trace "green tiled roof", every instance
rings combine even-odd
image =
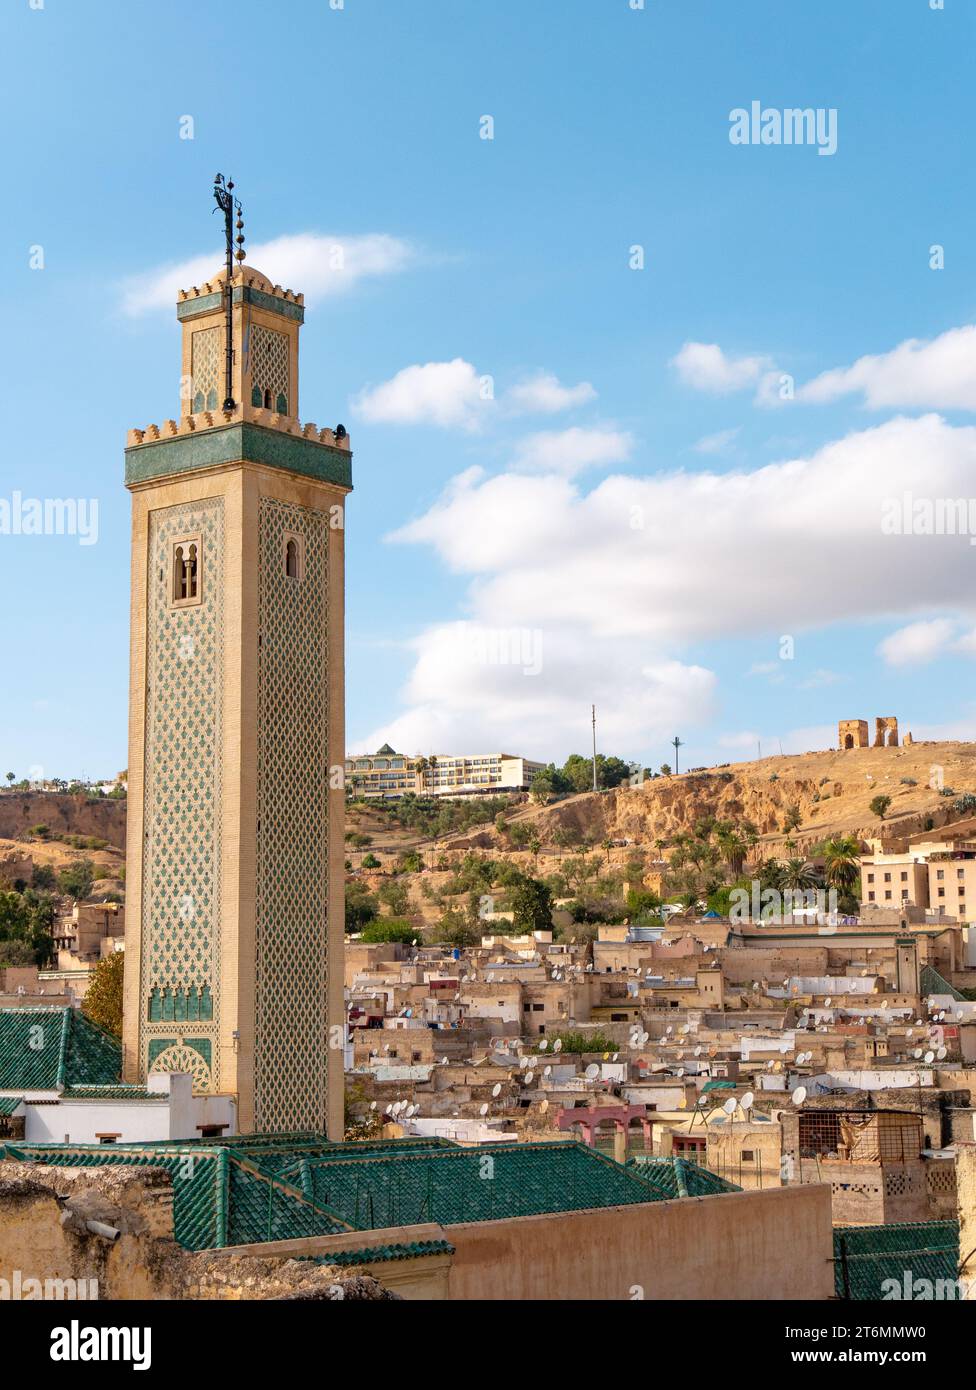
[[[0,1008],[0,1090],[51,1090],[71,1085],[118,1084],[121,1074],[121,1046],[118,1040],[100,1028],[77,1009],[69,1007]]]
[[[175,1236],[186,1248],[199,1249],[434,1222],[450,1224],[650,1202],[669,1196],[637,1171],[575,1141],[533,1144],[496,1144],[462,1148],[441,1141],[413,1140],[334,1144],[316,1136],[232,1138],[223,1142],[93,1145],[0,1143],[0,1156],[75,1167],[122,1163],[163,1168],[173,1176]]]
[[[339,1251],[315,1258],[315,1263],[323,1265],[348,1266],[416,1258],[428,1255],[444,1253],[453,1254],[455,1248],[449,1241],[437,1239],[428,1241],[392,1244],[378,1247],[368,1247],[351,1251]]]
[[[669,1158],[646,1155],[636,1155],[628,1161],[627,1167],[631,1168],[654,1187],[660,1199],[705,1196],[741,1191],[740,1187],[722,1178],[696,1163],[680,1157]]]
[[[138,1086],[105,1084],[107,1085],[80,1085],[68,1086],[62,1094],[62,1100],[150,1100],[167,1102],[166,1092],[154,1092]]]
[[[23,1095],[9,1096],[4,1096],[0,1095],[0,1115],[11,1116],[23,1100]]]
[[[960,1253],[959,1222],[952,1220],[931,1222],[859,1227],[838,1227],[833,1231],[834,1249],[835,1291],[838,1298],[860,1301],[879,1301],[884,1297],[883,1282],[894,1279],[901,1291],[904,1287],[906,1272],[911,1282],[918,1279],[953,1281],[957,1278]]]
[[[956,1001],[965,1001],[965,996],[956,989],[931,965],[923,965],[920,972],[920,993],[924,996],[935,994],[940,995],[948,994]]]

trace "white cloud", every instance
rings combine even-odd
[[[737,437],[740,431],[739,427],[732,427],[704,437],[699,440],[692,446],[695,452],[706,455],[714,455],[724,453]]]
[[[344,292],[366,277],[381,276],[403,271],[416,257],[409,243],[384,233],[347,236],[308,233],[282,236],[249,248],[245,268],[253,267],[277,284],[304,294],[309,304],[323,296]],[[123,310],[133,316],[152,310],[172,310],[179,292],[210,281],[222,268],[223,260],[217,251],[176,264],[159,267],[130,279],[123,287]]]
[[[853,393],[862,393],[865,405],[874,409],[890,408],[976,409],[976,326],[969,325],[950,330],[931,340],[908,339],[887,353],[861,357],[853,365],[824,372],[796,392],[797,399],[815,403],[828,402]]]
[[[460,357],[447,362],[434,362],[406,367],[389,380],[375,387],[363,390],[352,402],[353,411],[367,422],[394,424],[429,424],[475,430],[491,401],[484,383],[486,378],[479,378],[473,365]]]
[[[540,432],[527,436],[518,447],[513,465],[522,470],[560,474],[569,477],[587,468],[600,465],[605,466],[626,462],[630,456],[634,441],[628,432],[574,427],[561,431]]]
[[[397,531],[391,540],[430,545],[463,586],[460,594],[472,621],[494,629],[539,631],[547,655],[541,674],[531,678],[511,667],[499,667],[487,678],[446,661],[441,628],[418,638],[416,668],[404,694],[408,710],[382,733],[404,747],[425,746],[439,729],[498,744],[524,729],[537,730],[545,751],[583,740],[590,699],[615,711],[628,751],[637,751],[680,716],[683,737],[707,705],[701,690],[712,674],[682,664],[681,656],[693,643],[958,609],[958,597],[971,589],[972,550],[966,537],[891,536],[881,530],[883,495],[918,489],[919,459],[925,459],[926,487],[939,496],[963,496],[976,468],[976,427],[951,427],[937,416],[897,419],[828,444],[813,454],[749,471],[607,477],[588,490],[564,475],[508,472],[493,477],[476,468],[457,476],[430,510]],[[658,677],[645,714],[647,672],[676,671],[669,691],[681,690],[675,705],[663,701]]]
[[[597,392],[589,382],[582,382],[572,387],[564,386],[554,374],[541,371],[534,376],[512,387],[506,394],[506,401],[515,412],[553,414],[596,400]]]
[[[763,376],[772,366],[771,360],[764,356],[744,356],[736,358],[728,356],[718,344],[687,342],[671,361],[684,383],[698,390],[714,394],[729,394],[760,383]]]
[[[956,631],[956,625],[952,620],[941,618],[932,620],[914,622],[893,632],[879,643],[878,651],[888,665],[901,666],[925,664],[932,661],[947,648]]]

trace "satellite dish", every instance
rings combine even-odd
[[[480,1107],[479,1114],[483,1117],[487,1115],[489,1111],[489,1107],[487,1103],[483,1103]]]
[[[534,1073],[531,1069],[525,1073],[524,1078],[524,1083],[527,1085],[531,1084],[534,1078]]]
[[[406,1112],[408,1118],[412,1117],[419,1110],[419,1106],[415,1104],[411,1104],[408,1108]]]
[[[502,1088],[501,1083],[496,1083],[493,1087],[491,1093],[494,1098],[500,1096]]]
[[[548,1047],[548,1040],[544,1038],[539,1042],[539,1049],[544,1052]]]
[[[377,1108],[377,1101],[373,1100],[370,1104],[370,1110],[374,1112]]]
[[[600,1070],[598,1064],[592,1063],[586,1067],[585,1072],[586,1077],[592,1080],[599,1076]]]
[[[694,1049],[694,1056],[699,1057],[701,1056],[703,1050],[701,1046],[697,1045]]]
[[[394,1112],[392,1104],[389,1104],[386,1108],[384,1112],[387,1116],[391,1116],[392,1118]]]
[[[807,1088],[801,1085],[794,1090],[791,1096],[791,1101],[794,1106],[798,1106],[802,1105],[807,1097]]]
[[[830,1007],[832,1002],[831,996],[827,996],[824,1001],[825,1007]]]
[[[520,1069],[524,1070],[529,1064],[529,1059],[527,1055],[522,1055],[519,1059],[519,1065]]]
[[[679,1066],[676,1070],[675,1075],[678,1077],[683,1077],[685,1074],[685,1069],[683,1066]]]
[[[722,1107],[726,1114],[733,1115],[737,1108],[737,1100],[733,1097],[731,1097],[724,1102]]]
[[[922,1048],[916,1048],[913,1052],[913,1057],[916,1059],[920,1059],[922,1056]]]
[[[544,1077],[548,1077],[551,1076],[552,1070],[552,1066],[548,1065],[544,1067],[543,1074]]]
[[[448,1062],[448,1058],[445,1056],[440,1059],[440,1065],[446,1065]]]
[[[615,1052],[612,1057],[612,1061],[615,1063],[617,1062],[620,1054]]]
[[[687,1035],[690,1031],[690,1025],[686,1023],[681,1026],[680,1031],[683,1035]]]
[[[562,1050],[562,1043],[561,1039],[557,1038],[553,1045],[553,1050],[556,1054]]]
[[[935,1059],[935,1054],[931,1050],[926,1052],[924,1057],[924,1061],[926,1065],[930,1065]]]
[[[541,1103],[539,1108],[542,1113],[546,1113],[549,1107],[549,1103],[548,1099],[543,1099]]]
[[[947,1050],[945,1046],[940,1046],[937,1051],[936,1056],[938,1060],[943,1060],[947,1055]]]
[[[751,1091],[747,1091],[741,1099],[740,1104],[743,1111],[748,1111],[753,1107],[754,1101],[754,1093]]]
[[[888,1003],[887,998],[881,1001],[880,1008],[885,1011],[888,1007]]]

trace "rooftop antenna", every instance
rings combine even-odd
[[[242,208],[240,202],[233,197],[234,182],[229,178],[225,181],[222,173],[216,173],[214,181],[213,195],[217,206],[215,210],[223,213],[225,228],[225,278],[223,288],[225,319],[225,397],[222,410],[233,411],[235,407],[232,391],[233,346],[232,313],[233,292],[231,283],[234,270],[234,258],[240,263],[245,259]],[[235,251],[235,210],[237,215],[236,224],[237,235]]]
[[[593,789],[594,793],[598,791],[597,764],[595,703],[591,707],[592,733],[592,743],[593,755],[592,759]]]

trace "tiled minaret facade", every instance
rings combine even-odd
[[[150,1071],[191,1071],[197,1091],[237,1095],[240,1131],[314,1131],[341,1138],[342,1098],[344,502],[351,487],[351,456],[346,433],[299,423],[299,333],[304,317],[303,297],[272,284],[254,269],[240,268],[232,282],[233,410],[226,410],[224,276],[179,296],[177,311],[183,333],[181,418],[129,433],[125,482],[132,495],[131,656],[124,1049],[126,1080],[141,1081]]]

